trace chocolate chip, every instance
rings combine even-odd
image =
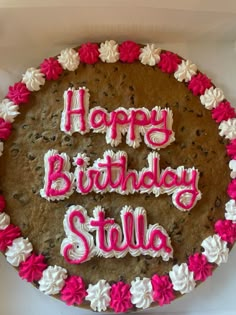
[[[18,201],[21,205],[25,205],[28,204],[29,200],[26,196],[27,195],[25,195],[21,193],[14,193],[13,196],[14,199]]]
[[[212,216],[208,216],[207,218],[211,223],[213,221],[213,217]],[[212,208],[211,210],[213,210]]]
[[[35,160],[36,157],[31,153],[29,152],[27,155],[28,159],[32,161]]]
[[[55,247],[55,243],[51,242],[50,242],[49,246],[51,247],[49,248],[54,248]]]
[[[177,264],[178,263],[178,259],[177,258],[173,258],[173,264]]]
[[[42,136],[38,133],[37,132],[34,136],[34,137],[36,140],[41,138]]]
[[[215,207],[219,208],[220,207],[222,203],[220,198],[218,196],[215,201]]]
[[[197,113],[197,117],[199,118],[203,117],[203,114],[201,113]]]
[[[134,95],[131,95],[130,100],[132,105],[136,104],[135,103],[134,99]]]
[[[149,260],[147,261],[154,259],[152,257],[147,255],[146,257],[145,255],[145,260]]]
[[[13,148],[12,150],[11,148],[11,152],[10,150],[12,157],[16,157],[18,155],[19,151],[19,149],[17,148]]]
[[[68,136],[64,136],[63,139],[65,142],[70,142],[71,138]]]

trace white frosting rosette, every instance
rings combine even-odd
[[[185,294],[191,292],[194,288],[196,284],[194,278],[194,273],[192,272],[188,269],[188,265],[185,263],[180,264],[182,265],[174,265],[172,269],[169,273],[173,286],[174,290],[176,291],[180,291],[181,294]]]
[[[85,298],[85,300],[90,301],[90,305],[93,310],[96,311],[100,312],[102,311],[106,311],[106,310],[110,303],[110,285],[104,280],[99,280],[95,285],[89,284],[89,286],[87,290],[87,295]]]
[[[131,297],[131,302],[138,308],[140,308],[145,309],[149,307],[153,301],[153,292],[151,280],[147,278],[140,279],[140,277],[136,277],[131,283],[131,289],[130,287]]]
[[[232,140],[236,138],[236,118],[231,118],[226,121],[222,121],[219,126],[220,132],[220,136],[225,136],[226,139],[228,139]]]
[[[99,56],[102,61],[108,63],[114,63],[118,61],[119,60],[119,56],[118,45],[114,40],[108,40],[103,43],[101,43],[99,50],[100,55]]]
[[[74,71],[75,70],[78,68],[80,61],[79,54],[72,48],[68,48],[66,49],[61,51],[60,55],[58,57],[58,61],[61,65],[64,70]]]
[[[0,230],[4,230],[10,223],[10,219],[9,215],[4,212],[0,213]]]
[[[174,77],[179,81],[181,82],[183,81],[188,82],[190,81],[192,76],[194,76],[197,72],[197,66],[194,64],[189,60],[182,60],[182,63],[178,65],[177,71],[174,73]]]
[[[11,101],[9,99],[5,98],[5,100],[4,98],[0,104],[0,118],[3,118],[5,121],[12,122],[10,123],[14,122],[16,116],[19,115],[18,108],[19,110],[19,106],[15,104]]]
[[[228,256],[229,250],[227,247],[227,242],[223,241],[220,237],[219,235],[215,234],[213,236],[209,236],[203,241],[201,245],[204,249],[203,253],[207,258],[210,263],[217,263],[215,264],[219,265],[222,263],[226,263],[228,259]]]
[[[229,200],[225,205],[225,211],[226,209],[225,218],[228,220],[232,220],[235,224],[236,220],[236,201],[233,199]]]
[[[236,178],[236,160],[231,160],[229,163],[229,167],[231,170],[230,176],[232,179]]]
[[[67,278],[67,272],[64,268],[54,265],[56,266],[50,266],[46,269],[43,272],[42,278],[40,279],[39,284],[39,290],[43,292],[47,295],[54,295],[59,293],[63,287],[65,283],[65,279]]]
[[[153,66],[159,63],[160,59],[161,48],[156,48],[154,44],[147,44],[145,47],[141,48],[141,52],[139,58],[140,62],[145,65]]]
[[[27,239],[22,238],[24,237],[20,237],[15,239],[14,239],[11,246],[8,246],[8,248],[5,254],[6,256],[7,261],[13,266],[17,267],[19,266],[21,262],[25,261],[28,256],[30,256],[31,253],[33,249],[32,245],[29,241],[27,237]]]
[[[23,76],[22,81],[26,86],[29,91],[39,91],[41,86],[45,84],[45,81],[44,74],[39,71],[41,70],[32,67],[28,69],[27,70]]]
[[[80,151],[74,159],[73,158],[73,163],[71,163],[75,166],[79,166],[77,164],[77,160],[80,159],[84,161],[84,164],[79,168],[84,169],[88,167],[90,163],[90,157],[85,153],[80,153]]]
[[[203,105],[204,105],[206,109],[210,110],[217,107],[218,104],[224,99],[224,95],[223,91],[219,88],[216,88],[212,87],[208,89],[206,89],[204,94],[200,96],[200,100],[202,104]]]

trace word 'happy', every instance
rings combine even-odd
[[[185,169],[182,165],[175,169],[168,167],[160,171],[160,155],[156,152],[149,153],[147,160],[148,167],[143,168],[139,171],[135,170],[127,169],[128,161],[127,153],[123,151],[114,152],[110,150],[104,152],[103,157],[96,159],[91,167],[89,164],[89,157],[84,153],[78,153],[73,160],[73,164],[75,167],[74,173],[70,172],[70,159],[66,153],[59,154],[57,150],[49,150],[44,157],[45,173],[44,182],[44,186],[40,191],[41,196],[50,201],[67,199],[73,193],[75,188],[78,193],[84,195],[92,192],[101,193],[113,192],[124,195],[140,193],[154,194],[156,198],[161,194],[172,194],[172,202],[179,210],[186,211],[191,210],[199,199],[202,197],[198,187],[199,172],[194,168]]]
[[[61,245],[61,254],[69,264],[79,264],[89,260],[95,256],[109,258],[113,257],[122,258],[129,252],[132,256],[137,256],[141,254],[145,255],[149,255],[153,257],[162,257],[163,261],[167,261],[173,257],[173,249],[171,246],[170,239],[165,229],[157,223],[147,227],[147,220],[145,208],[138,207],[134,210],[129,206],[124,206],[120,212],[121,222],[121,226],[117,224],[113,218],[105,218],[105,211],[98,205],[93,211],[93,217],[88,217],[87,212],[81,205],[77,206],[70,206],[66,213],[63,224],[66,236]],[[96,232],[95,240],[91,232]]]
[[[144,137],[145,144],[150,148],[158,150],[165,147],[175,140],[174,133],[172,129],[173,118],[171,109],[162,109],[159,107],[155,107],[150,111],[145,108],[131,108],[127,109],[120,107],[109,113],[105,108],[98,106],[94,107],[89,112],[89,99],[90,95],[88,89],[84,88],[80,88],[77,90],[73,89],[69,89],[64,92],[64,108],[61,119],[61,130],[70,135],[77,132],[83,135],[87,133],[92,129],[94,133],[105,133],[106,143],[114,147],[118,146],[122,140],[122,135],[126,135],[126,143],[133,148],[138,148],[142,140],[141,135]]]

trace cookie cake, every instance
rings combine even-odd
[[[101,43],[85,43],[76,48],[65,48],[58,56],[47,58],[37,67],[29,67],[22,76],[22,80],[10,86],[5,98],[0,102],[0,249],[5,255],[8,262],[17,269],[21,278],[34,284],[39,290],[62,300],[68,305],[74,305],[100,311],[128,312],[171,303],[175,299],[191,291],[210,276],[216,267],[225,262],[236,238],[236,162],[236,129],[235,110],[227,100],[221,88],[215,86],[209,77],[200,71],[194,63],[166,50],[158,48],[153,44],[140,45],[132,41],[125,41],[119,44],[111,39]]]

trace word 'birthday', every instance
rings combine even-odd
[[[44,186],[40,191],[41,196],[49,200],[62,200],[69,197],[76,189],[77,193],[85,195],[92,192],[101,193],[113,192],[124,195],[140,193],[154,194],[156,198],[161,194],[165,194],[172,195],[172,203],[180,210],[187,211],[192,209],[201,197],[201,193],[198,189],[198,183],[199,175],[198,170],[194,168],[185,169],[182,165],[175,169],[168,167],[160,171],[160,155],[156,152],[152,152],[148,154],[147,161],[148,166],[140,170],[127,169],[128,161],[127,153],[123,151],[114,152],[110,150],[104,151],[103,158],[99,158],[90,166],[89,157],[84,153],[78,153],[73,160],[73,164],[75,167],[74,173],[70,172],[71,165],[70,159],[66,153],[59,154],[57,150],[49,150],[44,157],[45,174],[44,181]]]
[[[81,205],[76,206],[72,205],[66,212],[63,224],[66,236],[61,245],[61,254],[69,264],[79,264],[89,260],[95,256],[109,258],[113,257],[122,258],[129,252],[132,256],[137,256],[141,254],[145,255],[149,255],[153,257],[161,257],[165,262],[173,257],[173,249],[170,242],[170,239],[165,229],[157,223],[147,227],[147,220],[145,208],[138,207],[134,210],[129,206],[124,206],[120,212],[121,222],[121,226],[117,224],[113,218],[105,218],[105,210],[98,205],[93,211],[93,217],[88,217],[87,212]],[[96,232],[95,240],[91,232]]]
[[[118,146],[122,141],[122,136],[126,134],[126,143],[133,148],[138,148],[142,140],[141,136],[143,136],[145,144],[150,148],[158,150],[165,147],[175,140],[174,133],[172,129],[173,119],[172,111],[169,109],[162,109],[156,106],[150,111],[145,108],[131,108],[127,109],[120,107],[109,113],[105,108],[98,106],[94,107],[89,112],[89,101],[90,95],[87,88],[80,88],[77,90],[73,89],[69,89],[64,92],[64,108],[61,119],[61,130],[70,135],[77,132],[83,135],[87,133],[92,129],[94,133],[105,133],[106,143],[114,147]]]

